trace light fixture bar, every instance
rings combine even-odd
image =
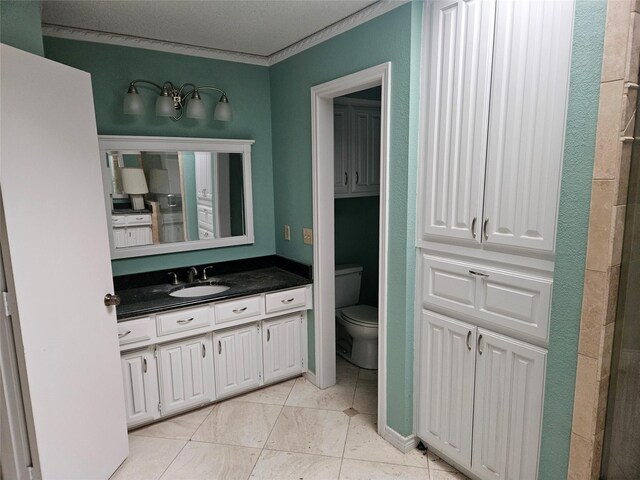
[[[200,86],[190,83],[185,83],[178,87],[169,81],[164,82],[161,86],[153,82],[141,78],[130,82],[123,104],[123,110],[125,114],[134,115],[142,115],[144,111],[144,103],[135,84],[147,84],[156,88],[159,93],[155,107],[157,116],[169,116],[175,121],[180,120],[185,112],[189,118],[202,119],[206,118],[206,109],[200,95],[200,91],[209,90],[220,92],[221,96],[214,110],[214,120],[221,121],[231,121],[231,110],[226,93],[217,87],[206,85]]]

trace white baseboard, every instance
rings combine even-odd
[[[314,385],[317,386],[317,381],[315,373],[314,373],[310,371],[306,371],[303,376],[310,382]]]
[[[416,447],[419,441],[416,435],[403,436],[389,426],[385,426],[383,432],[383,438],[399,450],[404,453],[406,453]]]

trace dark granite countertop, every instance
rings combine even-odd
[[[269,266],[263,268],[215,275],[202,284],[213,282],[231,287],[225,291],[211,296],[185,298],[173,297],[168,294],[172,291],[183,287],[187,284],[183,282],[178,285],[171,285],[168,281],[163,284],[140,286],[118,290],[116,293],[120,295],[121,303],[116,309],[118,322],[145,315],[162,311],[218,301],[232,299],[238,297],[297,287],[313,283],[309,279],[276,266]],[[191,285],[198,285],[197,281]]]

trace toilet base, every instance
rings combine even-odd
[[[336,354],[348,361],[350,363],[360,368],[372,370],[378,369],[378,361],[377,342],[366,342],[368,341],[359,342],[354,340],[350,345],[343,339],[336,344]]]

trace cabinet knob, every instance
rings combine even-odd
[[[117,306],[120,304],[121,300],[119,295],[115,294],[108,294],[110,293],[106,294],[104,298],[104,302],[105,306]]]

